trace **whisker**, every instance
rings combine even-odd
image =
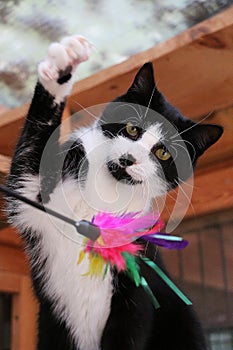
[[[186,147],[180,144],[178,144],[174,142],[173,141],[173,145],[181,147],[188,155],[189,153]]]
[[[142,115],[140,115],[136,108],[132,105],[131,104],[127,104],[127,106],[131,107],[136,113],[140,120],[142,117]]]
[[[183,181],[181,178],[177,177],[177,178],[179,182],[180,183],[186,185],[187,185],[187,187],[195,188],[196,189],[201,188],[192,184],[190,184],[186,181]]]
[[[146,118],[146,116],[150,107],[153,96],[156,89],[156,87],[155,85],[152,91],[150,99],[145,113],[144,118]]]
[[[134,113],[135,111],[137,115],[140,120],[142,119],[142,115],[139,114],[139,112],[132,104],[128,103],[123,103],[125,104],[121,104],[115,107],[114,110],[115,111],[120,108],[122,108],[126,106],[127,106],[133,109],[134,111]],[[137,124],[137,121],[135,118],[136,122]]]
[[[164,208],[169,215],[169,218],[171,216],[172,212],[169,207],[165,204]]]
[[[183,142],[189,144],[192,148],[194,152],[194,157],[196,155],[196,151],[194,145],[190,142],[187,140],[175,140],[171,142]]]
[[[139,108],[141,114],[141,118],[143,116],[143,112],[140,104],[137,104],[137,105]]]
[[[158,253],[158,246],[155,246],[155,251],[153,259],[153,261],[155,261],[157,257]]]
[[[114,138],[115,136],[111,131],[107,130],[106,133]]]
[[[190,156],[188,151],[186,147],[180,144],[173,142],[174,145],[178,147],[178,146],[182,148],[183,150],[184,148],[184,150],[188,155],[189,156]],[[193,162],[196,155],[196,151],[193,145],[192,145],[194,153],[194,154],[191,160]]]
[[[176,200],[178,199],[174,197],[168,192],[165,194],[175,202],[177,202],[180,206],[182,203]]]
[[[64,153],[68,153],[69,151],[79,147],[81,144],[76,144],[75,146],[65,149],[62,151],[57,153],[58,155],[62,155]]]
[[[75,101],[73,102],[79,106],[91,116],[95,119],[98,120],[99,120],[99,117],[98,117],[92,113],[85,107],[77,101]]]
[[[179,189],[183,193],[185,197],[188,201],[190,206],[191,207],[193,212],[195,212],[194,208],[191,202],[191,200],[185,191],[182,187],[183,186],[180,186],[178,182],[175,180],[174,180],[177,185],[178,185]]]
[[[172,159],[173,164],[174,163],[178,156],[178,152],[176,148],[172,145],[170,146],[175,152],[175,158]]]
[[[150,241],[147,241],[144,249],[144,255],[148,254],[147,253],[149,242]]]
[[[209,116],[214,112],[212,111],[210,112],[204,117],[199,121],[188,128],[179,133],[172,136],[171,139],[173,139],[173,138],[182,134],[188,131],[196,126],[200,124],[205,120],[209,118]]]
[[[177,141],[172,141],[172,144],[176,146],[178,146],[185,150],[186,153],[189,154],[188,150],[186,146],[178,143],[175,142]],[[196,154],[196,151],[193,145],[190,143],[190,144],[192,147],[195,154]],[[185,144],[185,141],[184,142]]]

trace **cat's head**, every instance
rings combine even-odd
[[[157,88],[154,79],[153,67],[151,63],[146,63],[138,72],[129,90],[123,95],[117,98],[105,108],[99,124],[106,138],[112,140],[109,146],[107,164],[108,170],[113,177],[118,181],[133,185],[148,182],[153,192],[153,187],[160,187],[162,192],[175,187],[181,182],[185,181],[192,173],[198,158],[212,145],[219,139],[222,134],[223,130],[221,126],[209,124],[198,124],[183,116],[180,111],[171,105]],[[160,191],[156,188],[155,195],[159,195]]]

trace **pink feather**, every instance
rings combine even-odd
[[[114,247],[122,245],[129,244],[133,240],[139,237],[147,234],[148,230],[152,228],[153,232],[158,232],[162,226],[158,216],[151,213],[141,217],[138,217],[139,213],[134,213],[126,214],[119,216],[115,216],[111,214],[107,213],[98,213],[93,219],[94,224],[100,227],[101,231],[101,235],[106,247]]]
[[[137,255],[138,252],[144,248],[141,245],[132,243],[123,245],[122,246],[112,247],[107,247],[100,244],[102,243],[96,242],[95,241],[94,245],[87,245],[84,251],[86,252],[90,252],[98,254],[102,256],[102,257],[106,262],[111,264],[111,266],[116,266],[119,272],[120,271],[125,270],[126,266],[125,265],[125,260],[122,254],[124,252],[126,252],[132,255]]]
[[[132,242],[138,237],[145,235],[149,232],[147,231],[157,233],[162,226],[158,216],[151,213],[141,217],[138,215],[141,213],[132,213],[119,216],[115,216],[112,214],[102,212],[97,214],[93,219],[92,222],[100,228],[101,232],[101,236],[96,242],[88,241],[84,251],[86,253],[101,255],[105,262],[110,264],[111,266],[115,266],[119,271],[126,270],[126,262],[123,254],[124,252],[134,256],[138,254],[143,248],[143,246]]]

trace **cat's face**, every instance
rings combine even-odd
[[[129,185],[142,185],[150,190],[156,197],[168,191],[168,185],[161,167],[156,154],[159,154],[160,159],[167,159],[165,163],[169,164],[172,160],[170,154],[165,150],[162,142],[164,139],[161,124],[152,124],[145,129],[139,126],[135,123],[129,121],[126,124],[118,123],[110,125],[106,124],[101,126],[106,136],[112,139],[109,144],[108,159],[107,166],[110,173],[117,181],[123,182]]]
[[[104,111],[99,124],[106,138],[111,139],[108,150],[108,156],[106,161],[106,165],[110,174],[118,181],[126,183],[130,185],[145,184],[149,184],[150,190],[157,195],[161,194],[170,189],[175,187],[181,182],[185,181],[191,174],[199,156],[210,146],[218,140],[224,130],[219,126],[209,124],[205,125],[197,124],[186,118],[174,107],[170,105],[156,87],[154,80],[153,69],[152,64],[146,63],[137,74],[133,83],[129,90],[124,94],[108,105]]]

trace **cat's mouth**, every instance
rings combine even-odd
[[[123,167],[112,161],[109,161],[107,164],[108,169],[112,176],[118,181],[129,184],[130,185],[134,185],[141,184],[142,182],[141,180],[137,180],[132,177],[132,176],[128,174],[125,167]]]

